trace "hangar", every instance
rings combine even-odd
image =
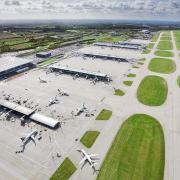
[[[17,73],[24,72],[22,71],[27,71],[27,70],[32,68],[35,67],[35,66],[32,61],[33,60],[26,59],[24,58],[12,57],[6,56],[8,57],[4,57],[0,58],[0,79],[1,79],[12,76],[13,75]]]
[[[60,125],[59,121],[58,121],[54,119],[43,115],[35,112],[37,110],[33,110],[29,108],[21,106],[21,105],[5,100],[0,100],[0,106],[4,107],[8,109],[21,114],[26,117],[27,117],[36,122],[42,124],[51,128],[56,128]]]

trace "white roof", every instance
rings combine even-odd
[[[69,67],[55,65],[51,65],[50,68],[53,68],[61,70],[66,70],[72,72],[86,74],[88,74],[101,77],[106,77],[107,75],[102,73],[96,72],[89,72],[85,70],[76,69]]]
[[[30,120],[31,118],[32,120],[45,125],[51,127],[51,128],[55,128],[59,123],[60,122],[54,119],[43,115],[38,113],[34,112],[34,110],[27,108],[15,103],[5,100],[0,100],[0,105],[9,109],[13,110],[22,114],[25,115],[29,116]]]
[[[32,63],[32,60],[24,58],[13,57],[9,56],[4,56],[6,57],[1,57],[0,60],[0,72],[5,71],[9,69],[10,69],[23,65],[28,63]]]

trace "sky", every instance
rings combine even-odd
[[[127,19],[150,20],[173,20],[180,21],[180,0],[0,0],[0,20],[13,19],[17,20],[20,19],[81,19],[121,19],[125,20]]]

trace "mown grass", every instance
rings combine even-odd
[[[142,54],[148,54],[152,51],[150,49],[147,49],[143,50]]]
[[[147,47],[148,49],[152,49],[154,47],[155,43],[149,43]]]
[[[133,65],[132,68],[138,69],[140,67]]]
[[[174,34],[176,42],[177,49],[180,50],[180,31],[174,31]]]
[[[159,50],[172,50],[173,48],[172,42],[170,41],[160,41],[157,47]]]
[[[172,73],[176,70],[176,65],[174,61],[170,59],[160,58],[156,58],[152,59],[148,66],[149,70],[154,72],[167,74]]]
[[[161,32],[156,32],[158,33],[155,33],[151,40],[151,42],[156,42],[158,40],[160,33]]]
[[[103,109],[96,118],[96,120],[109,120],[110,119],[112,115],[112,111],[105,109]]]
[[[133,83],[133,81],[123,81],[123,84],[127,86],[131,86]]]
[[[170,41],[171,39],[171,37],[169,36],[162,36],[161,39],[163,41]]]
[[[91,148],[94,143],[99,135],[101,133],[97,131],[87,131],[80,140],[81,143],[88,148]]]
[[[155,54],[156,56],[167,57],[173,57],[174,56],[173,52],[167,51],[156,51]]]
[[[165,147],[164,136],[162,128],[158,121],[152,117],[144,114],[135,114],[127,119],[123,124],[118,132],[110,149],[105,159],[98,175],[97,180],[163,180],[164,173],[165,155]]]
[[[51,177],[50,180],[68,180],[76,170],[76,168],[74,164],[73,164],[69,158],[66,158],[63,162]]]
[[[119,96],[124,96],[125,94],[122,90],[118,89],[115,89],[115,91],[114,95]]]
[[[136,77],[136,74],[131,73],[126,76],[130,78]]]
[[[146,76],[141,82],[138,88],[137,93],[137,97],[140,102],[146,105],[151,106],[159,106],[163,104],[166,100],[168,91],[168,86],[166,80],[158,76]]]
[[[138,62],[139,65],[144,65],[144,63],[142,62]]]
[[[180,88],[180,75],[177,79],[177,83]]]

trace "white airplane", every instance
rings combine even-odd
[[[80,162],[79,165],[83,164],[81,168],[81,169],[86,165],[84,164],[89,163],[91,168],[93,168],[93,170],[97,171],[95,167],[96,164],[98,164],[94,161],[99,159],[94,157],[99,155],[97,154],[89,154],[83,149],[80,150],[77,150],[77,151],[82,153],[83,154],[83,158]]]
[[[84,105],[80,108],[76,109],[77,112],[76,112],[75,116],[79,116],[83,113],[88,113],[88,110],[86,106],[85,107],[85,103],[82,104]]]
[[[23,144],[22,143],[23,150],[21,151],[24,151],[25,147],[29,141],[30,142],[32,140],[36,146],[35,137],[38,133],[36,130],[31,132],[25,136],[20,138],[21,139]]]

